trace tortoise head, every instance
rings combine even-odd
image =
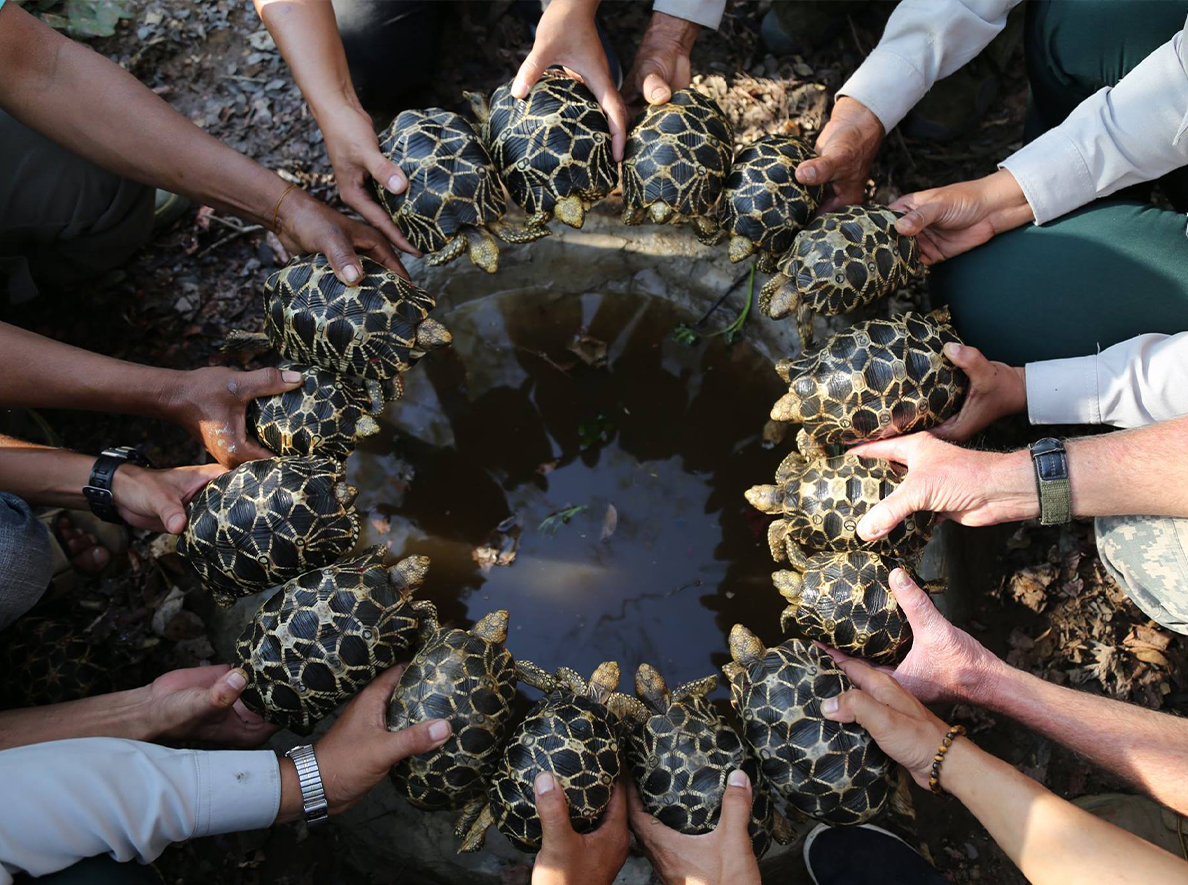
[[[400,560],[397,564],[388,569],[389,583],[406,598],[422,585],[428,572],[430,564],[429,557],[422,555],[413,555]]]
[[[344,510],[349,509],[353,504],[357,496],[358,492],[356,487],[342,480],[337,480],[334,484],[333,490],[335,498]]]
[[[494,644],[502,644],[506,641],[508,633],[509,613],[505,610],[498,610],[485,615],[469,632],[473,635]]]
[[[741,261],[755,252],[755,245],[753,241],[735,233],[731,238],[729,244],[729,260],[736,263]]]
[[[444,325],[434,319],[427,317],[418,325],[416,335],[416,350],[426,353],[436,349],[448,346],[452,343],[452,335]]]
[[[618,687],[620,679],[620,669],[617,661],[607,661],[600,664],[591,675],[588,685],[588,695],[599,702],[604,702]]]
[[[366,438],[376,434],[380,431],[380,426],[373,416],[366,414],[362,414],[356,419],[354,427],[354,433],[357,438]]]
[[[794,607],[800,604],[804,583],[803,575],[799,572],[791,570],[780,570],[772,573],[773,584],[779,593]]]
[[[789,383],[788,391],[773,405],[770,415],[773,419],[788,422],[800,422],[803,417],[804,402],[812,399],[827,400],[826,393],[817,379],[802,368],[784,366],[788,373],[779,372],[780,366],[777,366],[777,372]]]
[[[586,207],[581,197],[577,194],[571,194],[558,200],[554,208],[554,215],[557,219],[574,228],[579,229],[583,227]]]
[[[782,486],[767,484],[753,486],[744,493],[747,501],[754,507],[764,513],[773,514],[783,514],[785,495]]]
[[[942,325],[951,325],[952,318],[950,309],[948,305],[944,305],[927,314],[927,317]]]
[[[766,654],[766,649],[758,637],[741,624],[735,624],[730,632],[728,642],[733,661],[744,668],[762,658]]]
[[[670,694],[667,685],[658,670],[646,663],[642,663],[637,670],[635,678],[636,693],[652,711],[659,712],[666,708]]]
[[[648,214],[654,224],[664,224],[671,220],[675,214],[673,208],[669,205],[665,203],[657,201],[652,203],[648,208]]]
[[[490,103],[488,98],[484,94],[467,91],[463,91],[463,97],[468,103],[473,113],[480,124],[484,124],[489,120],[490,114]],[[510,93],[511,84],[509,83],[506,87]]]

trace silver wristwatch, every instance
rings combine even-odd
[[[324,823],[328,818],[328,806],[313,745],[295,746],[283,754],[294,762],[298,778],[303,806],[304,819],[309,827]]]

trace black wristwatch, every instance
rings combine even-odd
[[[88,483],[83,489],[83,493],[93,513],[103,521],[118,524],[125,524],[114,504],[111,487],[116,470],[125,463],[131,463],[137,466],[152,467],[150,459],[135,448],[124,446],[105,449],[97,459],[92,469]]]
[[[1072,520],[1071,489],[1066,449],[1062,441],[1054,438],[1042,438],[1030,446],[1030,452],[1035,468],[1040,507],[1040,521],[1042,525],[1066,524]]]

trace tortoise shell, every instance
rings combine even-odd
[[[729,257],[732,262],[739,262],[757,251],[762,259],[761,270],[774,272],[776,259],[790,248],[796,235],[812,217],[823,197],[824,186],[801,185],[794,176],[799,163],[817,156],[804,140],[792,136],[768,135],[742,149],[735,157],[725,184],[721,209],[723,227],[730,236]]]
[[[301,372],[302,386],[289,391],[255,399],[248,404],[246,414],[247,426],[260,443],[279,455],[321,455],[338,460],[345,460],[355,448],[359,440],[377,434],[380,428],[374,416],[378,411],[369,393],[357,380],[309,365],[282,363],[280,369]]]
[[[64,615],[31,615],[20,618],[0,635],[0,667],[4,675],[0,683],[0,710],[60,703],[111,691],[112,662],[106,646],[90,637],[77,619]]]
[[[937,426],[959,411],[968,389],[968,376],[945,357],[942,349],[949,343],[962,343],[949,323],[949,309],[943,308],[926,315],[909,311],[890,320],[879,319],[860,322],[832,336],[819,350],[775,363],[776,371],[788,385],[788,392],[772,407],[771,416],[774,420],[798,423],[820,444],[850,443],[909,433]]]
[[[515,663],[504,645],[507,636],[508,612],[496,611],[482,619],[470,630],[440,628],[435,617],[422,616],[421,646],[402,675],[389,703],[387,721],[389,730],[399,730],[429,719],[449,719],[453,731],[447,743],[429,753],[408,757],[393,768],[391,777],[398,791],[419,808],[430,810],[456,809],[485,789],[487,778],[496,763],[511,724],[512,706],[516,691]]]
[[[901,214],[884,207],[850,206],[841,210],[820,215],[797,235],[791,247],[778,260],[778,272],[761,288],[759,302],[761,310],[775,320],[796,312],[802,341],[812,340],[811,314],[830,316],[846,313],[892,293],[923,273],[918,243],[915,237],[898,234],[893,224]]]
[[[804,638],[823,642],[849,655],[884,664],[896,664],[906,652],[912,633],[906,617],[889,588],[890,570],[880,555],[867,551],[818,552],[806,557],[800,569],[776,571],[772,576],[775,587],[790,603],[781,616],[781,627],[786,633],[796,629]]]
[[[417,635],[420,613],[433,608],[429,602],[413,602],[410,596],[422,584],[430,562],[426,556],[412,556],[389,568],[384,566],[385,546],[375,546],[359,556],[345,559],[288,581],[264,603],[239,638],[235,649],[249,680],[240,700],[266,720],[306,735],[315,724],[361,690],[382,671],[396,664]]]
[[[698,238],[712,244],[718,237],[717,209],[732,157],[732,132],[729,122],[715,101],[690,88],[674,91],[670,101],[663,105],[649,106],[634,123],[627,139],[623,164],[623,223],[636,225],[648,220],[659,224],[690,220]]]
[[[797,438],[798,450],[789,454],[777,468],[774,485],[755,485],[745,493],[748,502],[760,511],[778,516],[769,528],[768,539],[773,558],[777,561],[790,560],[798,569],[804,561],[798,545],[814,550],[853,550],[866,549],[892,556],[906,557],[919,552],[930,536],[933,514],[923,511],[910,515],[887,535],[872,542],[863,541],[856,533],[857,524],[865,513],[894,490],[902,478],[891,462],[848,454],[830,457],[802,429]]]
[[[762,858],[770,846],[776,826],[776,813],[754,756],[734,728],[719,715],[704,697],[718,685],[716,675],[680,686],[671,693],[657,670],[644,663],[636,672],[636,691],[647,711],[634,722],[627,736],[625,756],[645,810],[670,828],[692,836],[713,831],[719,822],[722,799],[730,772],[741,768],[751,780],[753,797],[749,830],[755,855]]]
[[[860,724],[831,721],[821,714],[820,702],[852,688],[850,681],[825,652],[809,644],[793,639],[768,649],[742,625],[734,625],[729,638],[733,661],[722,668],[731,684],[732,703],[744,722],[743,736],[759,758],[764,779],[792,806],[810,817],[832,824],[856,824],[869,820],[881,811],[891,794],[894,765]]]
[[[187,525],[176,547],[220,605],[229,606],[240,596],[246,596],[328,564],[354,548],[359,532],[358,518],[352,503],[357,491],[345,482],[342,464],[324,457],[289,456],[247,462],[207,483],[189,503]]]
[[[488,110],[481,109],[483,141],[512,198],[528,215],[529,228],[543,227],[554,215],[565,224],[581,229],[586,209],[607,196],[618,184],[618,168],[612,154],[612,141],[608,120],[591,91],[584,84],[557,70],[547,70],[522,101],[513,97],[508,83],[495,90]]]

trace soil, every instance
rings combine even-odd
[[[987,593],[974,601],[965,625],[994,652],[1047,679],[1167,711],[1188,708],[1184,667],[1186,640],[1149,623],[1105,574],[1095,552],[1090,525],[1063,528],[1022,527],[969,533],[992,562]],[[38,332],[120,358],[182,369],[234,360],[216,349],[228,329],[258,327],[260,282],[285,256],[260,232],[202,207],[146,246],[116,278],[61,298],[40,298],[9,318]],[[198,125],[331,203],[337,198],[320,135],[273,43],[246,2],[138,2],[115,36],[91,43],[137,76]],[[766,132],[799,132],[813,139],[826,117],[832,94],[878,39],[890,5],[849,3],[850,14],[815,46],[779,59],[766,52],[758,35],[765,3],[734,2],[718,32],[702,34],[692,55],[698,86],[719,99],[744,141]],[[209,660],[213,654],[200,612],[174,589],[191,587],[167,544],[148,535],[135,538],[128,568],[86,587],[70,609],[85,616],[95,642],[112,654],[117,683],[137,685],[166,670]],[[339,849],[336,830],[280,827],[267,831],[203,839],[168,849],[156,864],[168,883],[408,882],[397,870],[356,869]],[[1027,92],[1021,50],[1007,53],[997,97],[969,133],[944,145],[913,141],[896,132],[887,140],[872,173],[871,195],[882,203],[910,191],[986,174],[1019,144]],[[459,3],[435,79],[422,104],[462,109],[461,89],[488,91],[510,78],[532,44],[529,26],[507,2]],[[917,819],[904,830],[952,882],[1022,883],[1023,877],[961,806],[916,793]],[[939,714],[965,723],[981,744],[1069,799],[1122,786],[1075,755],[1024,729],[971,708],[937,710]],[[33,425],[28,432],[86,452],[114,443],[141,444],[159,466],[200,462],[205,455],[181,430],[155,421],[103,414],[43,412],[50,434]],[[614,3],[606,22],[612,42],[626,64],[648,20],[645,4]],[[975,444],[1003,448],[1026,440],[1026,427],[1007,427]]]

